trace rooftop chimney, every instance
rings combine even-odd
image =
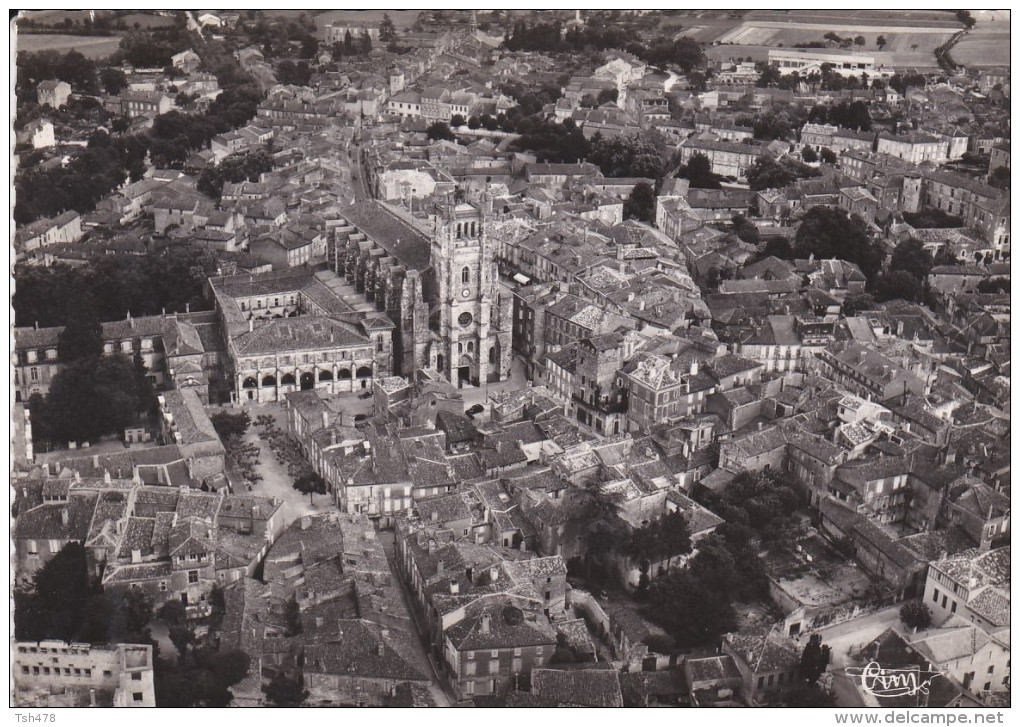
[[[98,454],[94,454],[92,458],[93,464],[94,467],[98,468],[99,466],[99,456]]]
[[[445,561],[442,559],[440,559],[437,564],[437,572],[440,573],[444,572],[445,568]]]
[[[329,411],[323,411],[321,415],[322,424],[322,428],[326,429],[329,425]]]
[[[491,630],[491,619],[490,614],[486,612],[482,614],[480,625],[480,632],[484,634],[489,634]]]
[[[63,526],[67,526],[69,521],[69,516],[68,509],[65,507],[61,509],[61,521]]]
[[[459,583],[455,580],[451,579],[449,583],[449,591],[451,595],[459,595]]]
[[[307,530],[311,525],[312,517],[306,515],[301,518],[301,530]]]
[[[384,643],[380,641],[377,645],[377,653],[380,657],[384,656],[385,652],[385,647]]]
[[[252,332],[254,327],[254,320],[253,318],[249,318],[248,323],[248,328],[249,332]]]

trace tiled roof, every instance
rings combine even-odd
[[[336,347],[359,346],[370,344],[370,340],[350,324],[319,316],[308,316],[288,319],[272,319],[256,327],[251,331],[241,333],[234,338],[234,344],[241,355],[272,352],[282,350],[310,350]]]
[[[411,269],[424,270],[429,266],[431,259],[431,243],[425,235],[402,221],[377,203],[371,201],[362,202],[342,210],[342,216],[371,239]]]
[[[614,669],[585,668],[568,670],[546,669],[533,669],[531,675],[532,694],[542,700],[554,701],[558,704],[604,708],[615,707],[623,707],[623,701],[619,673]]]
[[[773,629],[765,633],[751,634],[728,634],[726,638],[736,658],[745,661],[753,673],[763,673],[788,669],[799,664],[800,655],[793,645],[777,634]]]

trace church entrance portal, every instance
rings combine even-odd
[[[458,368],[458,388],[463,388],[466,384],[470,384],[470,366],[462,366]]]

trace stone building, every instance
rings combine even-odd
[[[418,221],[405,220],[391,207],[377,203],[361,204],[347,210],[328,251],[329,264],[355,291],[387,314],[394,325],[392,374],[410,376],[420,369],[435,371],[460,387],[504,380],[510,373],[512,309],[510,293],[500,285],[495,258],[495,246],[488,236],[489,202],[483,199],[477,204],[441,201],[435,210],[433,227],[427,229]]]
[[[14,705],[24,707],[69,707],[86,706],[109,707],[155,707],[152,645],[137,644],[97,645],[54,641],[19,642],[13,652]]]

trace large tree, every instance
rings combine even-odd
[[[691,574],[688,569],[673,570],[665,576],[654,581],[649,589],[649,605],[645,608],[648,615],[665,629],[675,639],[677,647],[690,648],[714,645],[721,635],[735,629],[737,625],[736,614],[727,594],[719,591]]]
[[[715,189],[721,189],[719,179],[712,171],[711,161],[704,154],[696,153],[685,164],[681,166],[678,172],[679,177],[688,179],[692,188]]]
[[[275,705],[281,707],[293,707],[298,705],[308,697],[309,692],[303,688],[300,677],[289,677],[285,672],[279,671],[264,689],[267,698]]]
[[[900,610],[900,619],[908,628],[925,630],[932,625],[932,613],[926,604],[916,600],[905,603]]]
[[[15,626],[16,636],[19,640],[39,641],[45,639],[57,639],[70,642],[78,636],[91,592],[85,550],[81,543],[71,542],[66,545],[34,574],[32,588],[16,592]]]
[[[988,180],[989,184],[1000,189],[1009,189],[1011,184],[1011,172],[1008,167],[998,166],[990,173]]]
[[[767,189],[784,187],[794,181],[795,177],[787,168],[769,157],[759,156],[748,170],[746,174],[748,183],[751,190],[755,191]]]
[[[211,422],[219,437],[225,442],[232,436],[243,437],[250,425],[251,420],[248,411],[242,410],[235,412],[224,410],[217,412],[210,417]]]
[[[879,274],[873,278],[869,289],[877,302],[883,302],[900,299],[915,302],[921,302],[923,298],[923,284],[915,275],[902,270],[894,270]]]
[[[388,13],[385,13],[379,27],[379,40],[384,43],[389,43],[396,40],[396,29],[391,17]]]
[[[68,306],[67,323],[59,335],[57,347],[59,359],[66,363],[100,356],[103,351],[102,326],[96,314],[94,305],[89,295],[78,295]]]
[[[645,222],[652,222],[655,216],[655,196],[653,188],[646,182],[639,182],[632,190],[624,204],[624,219],[635,219]]]
[[[912,275],[920,281],[924,280],[933,266],[933,259],[931,255],[924,247],[922,242],[914,238],[910,238],[900,243],[895,247],[890,260],[889,270],[894,271],[903,271]]]
[[[800,678],[811,684],[815,684],[824,672],[831,659],[831,650],[827,645],[823,645],[821,636],[817,634],[812,634],[802,653],[800,664]]]
[[[426,133],[429,140],[449,140],[451,141],[456,139],[455,135],[447,124],[440,121],[436,121],[427,127]]]
[[[135,368],[130,360],[119,354],[75,361],[63,367],[52,380],[44,409],[47,429],[58,441],[90,441],[106,435],[120,433],[127,426],[137,421],[142,405],[139,395]]]
[[[314,503],[314,494],[327,494],[327,488],[326,483],[320,475],[313,473],[307,473],[297,478],[293,484],[293,487],[303,494],[308,494],[310,498],[310,503]]]
[[[795,240],[795,252],[798,257],[805,258],[812,254],[816,259],[840,259],[857,264],[863,273],[870,278],[876,274],[881,266],[883,256],[880,250],[871,239],[865,222],[856,215],[849,215],[839,208],[824,206],[815,206],[806,213],[797,232]]]

